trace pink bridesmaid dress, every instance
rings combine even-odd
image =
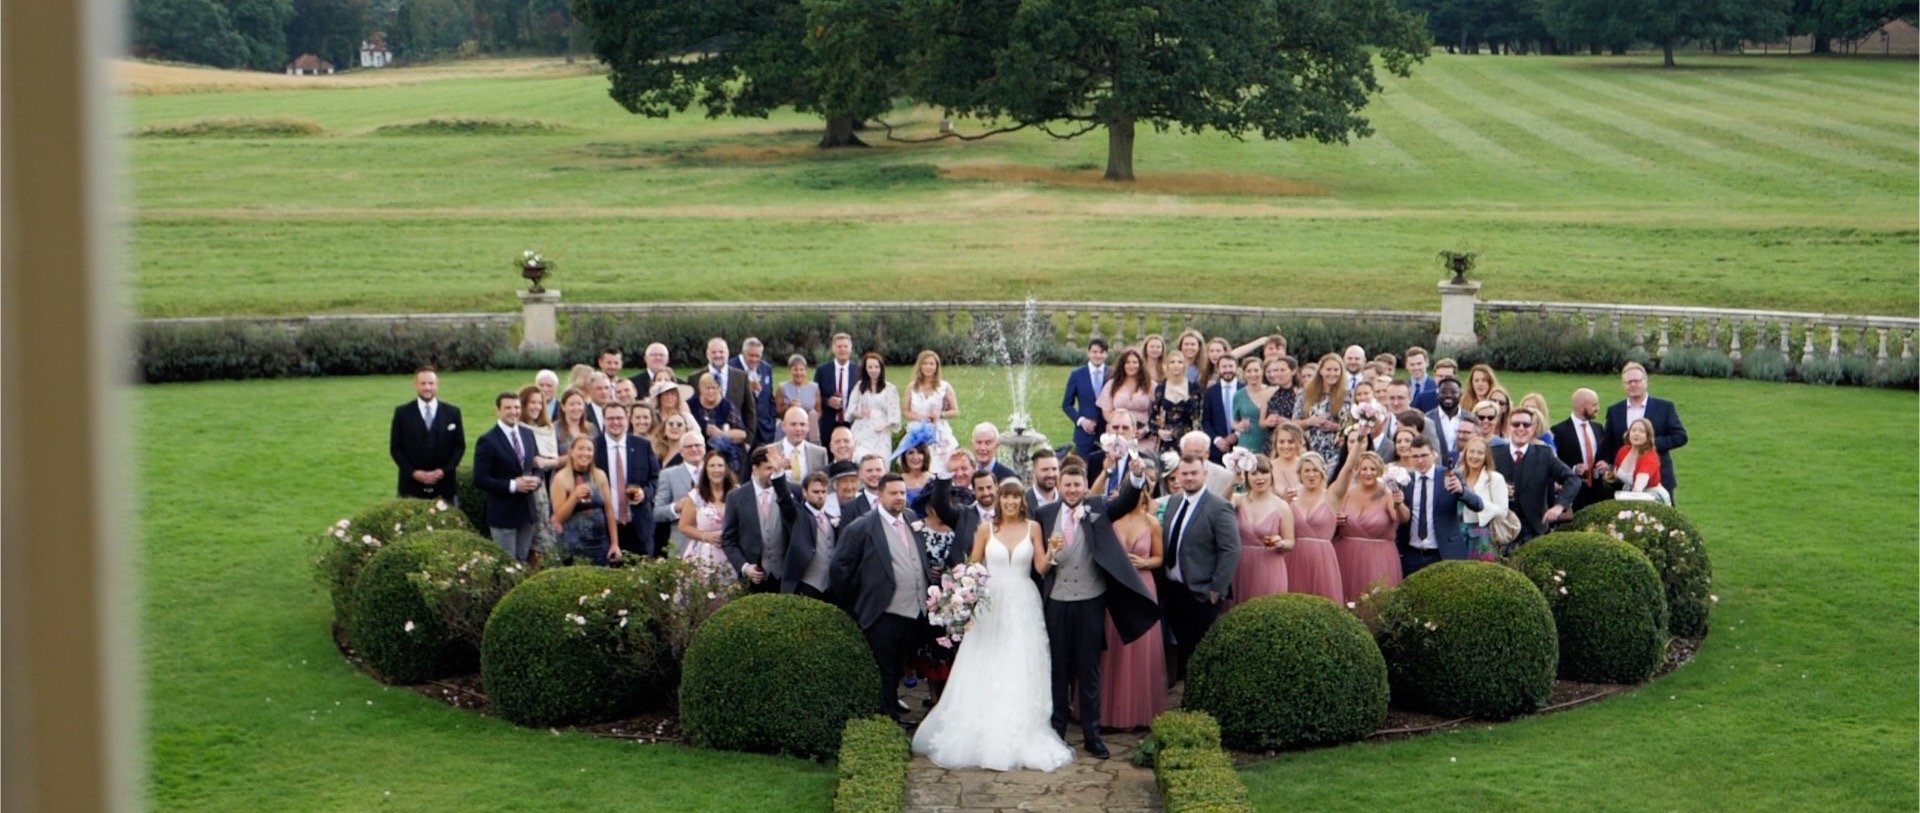
[[[1341,527],[1334,545],[1341,570],[1345,600],[1352,601],[1375,586],[1392,587],[1402,580],[1400,559],[1394,539],[1398,523],[1391,513],[1390,503],[1383,502],[1377,506],[1369,508],[1357,514],[1349,514]]]
[[[1162,631],[1158,623],[1132,643],[1123,645],[1113,623],[1109,619],[1106,623],[1107,646],[1102,656],[1102,676],[1101,721],[1104,728],[1125,729],[1146,726],[1156,716],[1170,707],[1167,672]],[[1144,530],[1138,538],[1128,543],[1128,553],[1143,558],[1151,556],[1151,532]],[[1149,595],[1154,595],[1156,590],[1151,571],[1141,570],[1140,574]]]
[[[1232,593],[1228,601],[1229,608],[1259,597],[1288,591],[1289,573],[1283,552],[1275,548],[1269,548],[1263,543],[1266,537],[1280,532],[1282,512],[1290,509],[1283,505],[1262,521],[1255,524],[1244,505],[1237,509],[1240,533],[1240,556],[1232,582]]]
[[[1291,592],[1320,595],[1339,604],[1346,600],[1340,565],[1332,541],[1337,523],[1336,514],[1324,501],[1308,514],[1294,506],[1296,546],[1284,555],[1288,570],[1289,584]]]

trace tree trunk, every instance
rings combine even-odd
[[[1672,40],[1668,40],[1663,43],[1663,67],[1670,68],[1675,67],[1674,55],[1674,44]]]
[[[1133,168],[1133,152],[1135,137],[1135,120],[1130,117],[1122,117],[1108,122],[1109,148],[1108,159],[1104,179],[1108,181],[1131,181],[1135,179]]]
[[[1589,44],[1589,54],[1593,56],[1599,56],[1603,54],[1603,47],[1601,43],[1596,42]]]
[[[824,149],[847,147],[864,147],[869,146],[854,134],[856,119],[846,116],[832,116],[827,119],[825,131],[817,147]]]
[[[1819,54],[1830,54],[1832,50],[1831,38],[1827,36],[1819,34],[1814,34],[1812,41],[1812,53]]]

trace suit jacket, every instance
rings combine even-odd
[[[673,544],[673,552],[676,556],[689,542],[678,529],[673,507],[692,490],[695,482],[692,475],[684,465],[675,465],[666,468],[660,472],[656,486],[653,491],[653,521],[670,529],[669,536]]]
[[[1504,445],[1493,450],[1495,467],[1508,482],[1510,497],[1510,509],[1517,510],[1522,524],[1521,538],[1531,538],[1548,532],[1544,517],[1549,505],[1558,504],[1566,511],[1571,509],[1580,489],[1580,478],[1550,450],[1540,443],[1532,443],[1528,448],[1521,463],[1516,466],[1511,447]]]
[[[1017,473],[1010,467],[997,459],[992,461],[991,467],[996,484],[1009,478],[1018,478]],[[977,471],[982,469],[979,462],[975,459],[974,464]]]
[[[426,426],[417,400],[410,400],[395,408],[390,429],[390,455],[398,468],[397,496],[414,498],[455,500],[457,493],[457,469],[466,452],[464,426],[458,406],[437,401],[433,427]],[[416,482],[411,475],[415,470],[438,470],[444,475],[436,485],[429,486]]]
[[[757,502],[757,487],[750,481],[734,488],[726,494],[724,519],[721,535],[721,546],[737,574],[744,578],[743,568],[749,564],[759,565],[772,578],[778,579],[786,569],[785,557],[789,515],[778,507],[782,493],[790,497],[784,473],[769,480],[774,520],[781,526],[772,530],[773,544],[767,546]]]
[[[1398,431],[1399,423],[1397,418],[1393,418],[1389,425],[1374,445],[1374,451],[1388,463],[1397,462],[1397,452],[1394,447],[1393,436]],[[1435,421],[1427,420],[1422,432],[1436,452],[1442,448],[1441,441],[1437,434]],[[1442,457],[1436,453],[1436,466],[1440,468]]]
[[[726,377],[726,384],[723,389],[723,397],[732,404],[739,417],[741,427],[748,431],[747,447],[753,445],[758,417],[756,400],[750,389],[747,375],[729,372]],[[697,393],[698,389],[698,377],[708,376],[712,374],[708,367],[703,365],[694,382]]]
[[[1233,404],[1225,396],[1222,382],[1216,382],[1206,388],[1202,403],[1201,428],[1212,441],[1234,433],[1229,413]],[[1209,443],[1209,459],[1219,463],[1225,453],[1216,443]],[[1235,386],[1236,392],[1244,388],[1236,378]]]
[[[1485,507],[1484,500],[1465,483],[1457,496],[1445,488],[1446,470],[1436,465],[1428,473],[1433,479],[1433,504],[1431,508],[1431,535],[1437,544],[1439,554],[1444,560],[1466,559],[1469,551],[1460,515],[1460,508],[1463,504],[1468,510],[1479,511]],[[1419,517],[1410,517],[1408,522],[1400,524],[1396,540],[1399,551],[1404,555],[1414,551],[1411,542]],[[1411,511],[1416,504],[1415,492],[1419,484],[1419,473],[1409,470],[1409,484],[1401,489],[1404,502]]]
[[[842,530],[865,514],[870,512],[876,507],[864,490],[851,501],[840,504],[841,526]]]
[[[781,519],[787,531],[784,549],[780,558],[782,569],[769,575],[778,578],[781,592],[794,594],[802,583],[804,573],[821,549],[832,547],[838,535],[838,528],[830,523],[826,531],[827,537],[823,540],[810,508],[795,494],[796,488],[788,487],[775,490],[776,502]]]
[[[752,446],[776,440],[779,434],[777,424],[780,416],[774,415],[774,394],[776,387],[773,381],[773,366],[763,358],[751,374],[761,382],[760,392],[754,398]],[[729,367],[746,372],[743,357],[735,356],[729,362]]]
[[[823,440],[827,439],[832,429],[838,426],[850,426],[851,420],[842,411],[828,406],[828,399],[835,396],[839,391],[836,387],[836,362],[830,358],[815,369],[814,382],[819,388],[820,427],[819,434]],[[857,380],[860,362],[857,358],[849,358],[846,369],[845,392],[850,399]]]
[[[850,525],[843,516],[839,539],[834,551],[830,575],[830,594],[846,598],[856,621],[862,629],[870,628],[885,611],[895,589],[892,568],[894,546],[883,523],[884,511],[867,511]],[[949,567],[965,558],[960,545],[951,546],[947,560],[935,561],[927,549],[925,532],[913,530],[912,525],[920,519],[910,509],[902,513],[928,583],[938,584],[937,567]]]
[[[1580,438],[1572,418],[1568,417],[1552,426],[1550,434],[1554,441],[1554,448],[1559,459],[1571,468],[1584,463]],[[1610,498],[1614,489],[1611,480],[1593,475],[1590,483],[1584,477],[1582,488],[1574,507],[1579,508]],[[1593,437],[1595,461],[1611,464],[1615,457],[1616,448],[1610,445],[1605,426],[1596,420],[1591,422]]]
[[[1409,379],[1410,391],[1410,407],[1424,412],[1429,412],[1438,408],[1437,379],[1430,375],[1419,381]]]
[[[1038,491],[1030,485],[1026,492],[1027,513],[1029,517],[1035,516],[1043,508]],[[1053,503],[1048,503],[1048,505],[1057,504],[1059,500],[1059,493],[1057,487]]]
[[[1196,505],[1191,511],[1177,545],[1159,570],[1161,575],[1171,580],[1175,558],[1186,586],[1199,596],[1211,591],[1226,597],[1239,559],[1240,538],[1237,517],[1229,502],[1203,489]],[[1167,503],[1167,537],[1172,547],[1176,530],[1171,523],[1177,517],[1185,494],[1177,492]]]
[[[623,482],[626,486],[639,486],[645,490],[645,498],[654,498],[661,467],[654,454],[651,442],[636,437],[629,432],[623,439],[624,458],[626,465]],[[595,435],[595,467],[608,472],[609,486],[613,481],[613,473],[609,466],[608,439],[605,433]],[[629,511],[629,524],[637,526],[639,531],[650,536],[653,525],[653,517],[644,504]]]
[[[489,528],[519,528],[534,523],[531,492],[512,492],[512,481],[533,469],[533,458],[537,450],[533,433],[527,426],[516,424],[515,431],[520,437],[521,454],[516,457],[509,436],[496,424],[480,437],[475,445],[474,484],[486,494],[485,519]]]
[[[799,448],[799,454],[803,459],[803,475],[809,475],[815,472],[827,472],[830,464],[828,451],[823,446],[803,441]],[[803,487],[803,483],[790,477],[789,488],[798,491]],[[780,446],[784,449],[785,439],[783,435],[768,443]]]
[[[1470,415],[1468,410],[1463,407],[1459,409],[1459,415],[1449,418],[1436,406],[1426,412],[1428,423],[1434,429],[1435,449],[1439,465],[1443,467],[1451,467],[1458,459],[1457,435],[1451,435],[1455,440],[1449,440],[1450,434],[1440,428],[1444,422],[1457,423],[1462,416]]]
[[[1126,507],[1137,504],[1139,491],[1129,479],[1122,486],[1117,499],[1110,502],[1098,497],[1091,497],[1082,504],[1087,509],[1078,520],[1075,544],[1091,544],[1093,561],[1099,572],[1104,574],[1107,589],[1103,596],[1107,613],[1124,642],[1130,643],[1151,629],[1161,619],[1157,601],[1147,590],[1114,531],[1112,523],[1129,513]],[[1044,537],[1050,537],[1060,520],[1065,502],[1057,502],[1042,509],[1034,518],[1041,526]],[[1044,601],[1052,601],[1051,592],[1058,573],[1058,568],[1050,568],[1044,577],[1034,574]]]
[[[1644,417],[1652,423],[1654,434],[1653,442],[1660,458],[1662,483],[1670,492],[1677,484],[1669,452],[1687,445],[1688,436],[1672,402],[1648,395]],[[1623,400],[1609,407],[1606,414],[1607,437],[1611,448],[1617,451],[1623,444],[1627,426],[1627,402]]]
[[[1105,428],[1103,413],[1097,403],[1099,393],[1094,388],[1089,367],[1083,364],[1072,371],[1069,375],[1061,407],[1062,411],[1074,426],[1073,435],[1076,452],[1083,458],[1091,460],[1096,449],[1099,435]],[[1090,419],[1096,424],[1093,432],[1087,432],[1077,423],[1083,418]]]

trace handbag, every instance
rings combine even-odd
[[[1487,525],[1492,540],[1497,544],[1506,545],[1510,543],[1519,535],[1521,528],[1521,523],[1515,511],[1509,508],[1497,518]]]

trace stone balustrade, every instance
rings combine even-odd
[[[1604,334],[1660,359],[1673,347],[1698,347],[1723,351],[1736,361],[1757,347],[1776,347],[1786,358],[1803,363],[1817,358],[1836,359],[1846,355],[1872,358],[1880,366],[1895,358],[1912,359],[1920,318],[1692,307],[1520,301],[1485,301],[1478,303],[1483,331],[1497,331],[1503,316],[1562,317],[1584,325],[1588,337]]]

